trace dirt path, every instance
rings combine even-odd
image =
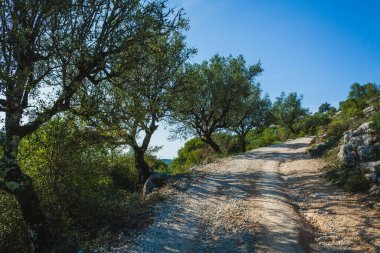
[[[198,168],[190,179],[178,181],[166,190],[170,198],[155,207],[155,222],[147,228],[121,240],[119,247],[114,247],[112,252],[379,252],[380,220],[376,213],[364,208],[349,196],[337,190],[320,177],[319,169],[322,165],[321,161],[308,158],[305,150],[311,138],[302,138],[284,144],[255,150]]]

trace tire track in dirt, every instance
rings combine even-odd
[[[321,235],[321,228],[316,225],[314,220],[308,216],[308,205],[313,206],[313,202],[308,202],[311,198],[301,198],[302,194],[308,191],[309,195],[317,194],[321,188],[308,188],[307,184],[309,179],[311,184],[315,183],[311,178],[305,177],[306,182],[298,180],[303,173],[315,173],[320,167],[321,162],[307,157],[306,149],[312,138],[300,138],[283,144],[254,150],[243,154],[231,157],[197,168],[192,175],[184,179],[176,181],[161,191],[169,198],[155,207],[155,221],[146,229],[134,232],[132,236],[120,241],[120,245],[106,252],[290,252],[349,252],[346,247],[339,247],[339,243],[335,243],[333,247],[326,247],[321,239],[328,231]],[[320,178],[317,182],[325,191],[327,196],[332,187],[327,182]],[[372,227],[365,232],[376,232],[379,239],[380,233],[373,222]],[[343,224],[330,222],[330,231],[339,229],[335,227]],[[371,249],[368,243],[357,249]],[[360,206],[355,206],[356,212],[360,211]],[[375,216],[366,220],[375,220]],[[344,194],[338,193],[339,197]]]

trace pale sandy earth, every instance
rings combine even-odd
[[[118,245],[107,252],[314,252],[380,252],[380,216],[360,202],[360,197],[346,194],[327,183],[321,175],[322,161],[309,158],[305,151],[312,138],[301,138],[279,145],[258,149],[197,168],[192,175],[184,179],[178,180],[162,190],[169,198],[155,207],[155,221],[148,227],[140,231],[128,231],[128,236],[121,237]]]

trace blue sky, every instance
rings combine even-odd
[[[295,0],[171,0],[171,4],[179,7],[183,7],[190,21],[190,29],[187,33],[187,44],[198,49],[198,54],[190,60],[197,63],[210,58],[217,53],[225,56],[242,54],[249,64],[254,64],[260,60],[264,69],[263,74],[256,79],[261,83],[263,89],[273,99],[283,91],[288,92],[296,91],[304,96],[304,105],[314,112],[322,102],[328,102],[336,106],[347,96],[349,86],[355,82],[363,83],[372,82],[380,84],[380,1],[362,0],[351,1],[347,0],[318,0],[312,1]],[[164,147],[156,154],[162,158],[173,158],[185,141],[179,140],[171,143],[167,139],[169,130],[165,130],[161,127],[152,140],[152,145],[159,145]]]

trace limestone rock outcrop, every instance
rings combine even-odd
[[[357,169],[361,171],[366,177],[374,183],[380,183],[380,143],[374,132],[370,127],[370,122],[368,122],[363,124],[355,130],[351,130],[344,133],[343,140],[338,157],[342,165],[347,168],[352,170]]]

